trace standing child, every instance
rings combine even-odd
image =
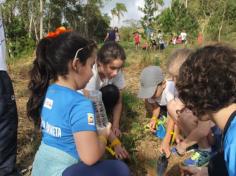
[[[122,162],[118,160],[107,160],[98,162],[104,153],[107,142],[107,138],[110,133],[110,125],[103,129],[97,131],[94,116],[94,110],[91,101],[75,90],[84,88],[93,74],[92,71],[96,56],[96,46],[94,42],[90,42],[80,36],[78,32],[71,31],[51,37],[44,38],[38,43],[36,54],[36,58],[33,63],[33,67],[30,72],[30,83],[29,81],[30,96],[27,105],[27,113],[30,118],[34,120],[36,124],[41,124],[42,138],[41,144],[35,156],[32,173],[33,176],[64,176],[87,175],[94,176],[98,174],[105,176],[116,175],[118,176],[129,175],[129,171],[126,165]]]
[[[165,43],[163,38],[163,34],[161,30],[158,30],[157,39],[159,46],[159,50],[163,50],[165,47]]]
[[[182,42],[182,44],[186,44],[187,42],[187,34],[185,30],[183,30],[180,34]]]
[[[104,42],[115,41],[116,41],[116,33],[114,29],[112,28],[111,27],[108,31],[104,40]]]
[[[118,27],[116,27],[114,28],[115,34],[115,41],[118,42],[120,41],[120,36],[119,32]]]
[[[177,83],[177,87],[179,92],[179,96],[186,106],[196,114],[199,120],[213,120],[223,133],[222,149],[224,150],[224,159],[227,170],[229,176],[236,176],[236,139],[234,135],[236,132],[236,50],[224,45],[217,44],[215,45],[210,45],[199,49],[188,58],[181,67]],[[195,175],[202,175],[203,170],[207,176],[209,174],[206,167],[201,168],[191,167],[184,167],[185,170]],[[223,168],[223,164],[219,167]]]
[[[136,50],[138,50],[140,43],[140,36],[138,32],[135,32],[134,35],[134,41]]]

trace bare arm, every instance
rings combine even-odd
[[[174,127],[174,122],[168,115],[167,122],[167,128],[165,136],[163,140],[159,149],[161,153],[165,153],[167,158],[169,158],[170,154],[171,154],[170,149],[170,143],[172,135],[171,132],[173,131]]]
[[[81,131],[83,132],[78,132],[74,133],[74,137],[77,150],[78,154],[79,154],[80,158],[84,163],[88,165],[92,165],[96,163],[102,156],[104,154],[105,148],[106,145],[104,140],[99,140],[99,138],[96,132],[92,131]]]
[[[112,130],[109,136],[109,140],[112,145],[113,145],[113,141],[118,141],[120,142],[111,147],[114,147],[115,153],[116,158],[121,159],[129,158],[129,155],[124,146],[123,147],[120,141],[116,136]]]
[[[205,137],[206,138],[210,132],[211,126],[210,121],[198,121],[198,125],[197,123],[196,129],[195,127],[186,138],[180,143],[179,142],[180,148],[187,150],[186,149],[189,147],[197,143]]]
[[[104,41],[104,42],[108,39],[109,35],[109,33],[107,33],[105,38]]]
[[[152,113],[152,117],[157,117],[158,118],[160,114],[160,106],[156,103],[152,103],[154,104],[150,104],[152,105],[152,110],[153,108]]]
[[[157,121],[158,118],[160,113],[160,106],[156,103],[149,103],[148,100],[145,100],[145,102],[148,109],[148,106],[151,106],[152,117],[149,126],[150,124],[150,130],[153,132],[155,132]]]
[[[117,137],[118,136],[121,135],[116,133],[116,129],[117,129],[119,130],[120,120],[122,112],[122,106],[123,108],[122,101],[122,95],[120,90],[120,96],[118,101],[113,110],[113,124],[112,122],[113,127],[113,131]],[[119,133],[121,132],[117,132]]]

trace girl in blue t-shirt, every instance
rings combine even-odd
[[[36,57],[33,63],[33,67],[30,72],[30,80],[29,84],[30,96],[27,105],[27,113],[30,118],[34,120],[35,124],[40,126],[42,133],[42,141],[34,160],[32,174],[34,176],[60,176],[87,175],[91,176],[99,174],[103,176],[126,176],[130,175],[128,167],[122,161],[116,160],[109,160],[99,161],[103,155],[107,142],[108,135],[109,137],[111,125],[101,130],[97,131],[94,116],[94,110],[91,101],[81,94],[76,91],[85,87],[92,75],[92,67],[94,64],[96,56],[96,44],[81,37],[78,32],[72,31],[67,31],[62,27],[53,33],[51,32],[47,37],[42,39],[37,46]]]

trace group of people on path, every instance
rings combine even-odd
[[[55,36],[48,36],[40,40],[37,46],[35,58],[30,72],[29,90],[30,94],[27,104],[27,114],[42,131],[42,140],[34,159],[32,176],[74,176],[79,175],[100,176],[127,176],[132,175],[127,165],[122,159],[129,158],[129,154],[119,139],[121,134],[120,125],[120,119],[122,111],[122,96],[121,92],[125,85],[124,75],[122,69],[126,59],[125,51],[119,43],[112,41],[107,42],[99,49],[94,41],[83,38],[77,31],[64,31]],[[160,120],[160,114],[167,114],[167,131],[160,147],[160,152],[165,153],[168,159],[174,152],[182,156],[190,145],[198,144],[198,148],[192,157],[179,164],[183,172],[187,174],[211,175],[217,167],[211,160],[214,155],[212,147],[216,144],[217,134],[211,129],[218,128],[221,132],[222,148],[224,148],[223,161],[227,173],[231,176],[236,175],[236,141],[233,135],[236,129],[236,68],[236,50],[225,45],[216,44],[203,47],[196,50],[182,49],[176,51],[170,55],[168,65],[168,76],[164,76],[161,68],[157,66],[149,66],[144,68],[140,76],[140,90],[137,97],[144,99],[147,109],[151,111],[150,130],[155,132],[157,124]],[[0,137],[0,172],[3,176],[8,175],[17,175],[15,169],[16,145],[17,119],[16,106],[11,81],[7,75],[5,61],[1,56],[0,61],[0,79],[2,83],[0,87]],[[90,91],[101,90],[104,105],[110,121],[105,128],[97,128],[95,108],[89,97]],[[117,160],[102,160],[107,145],[114,149]],[[176,148],[170,148],[171,132],[176,134]],[[6,48],[1,41],[2,53]],[[212,163],[211,167],[204,167],[208,162]]]
[[[136,51],[137,50],[141,47],[144,50],[152,49],[153,50],[157,50],[157,49],[161,50],[165,49],[167,45],[186,44],[187,44],[187,34],[184,29],[180,34],[181,35],[175,36],[172,33],[171,36],[171,40],[170,38],[169,42],[165,42],[163,34],[164,33],[160,30],[157,31],[159,32],[155,35],[154,33],[151,33],[150,37],[150,41],[147,40],[143,42],[142,46],[141,43],[141,37],[139,32],[137,31],[133,33],[133,39]]]

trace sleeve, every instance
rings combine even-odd
[[[175,85],[173,81],[167,81],[166,90],[165,94],[166,100],[167,103],[173,99],[175,98],[176,90]]]
[[[92,90],[96,90],[97,80],[97,75],[98,77],[97,73],[98,74],[96,69],[96,65],[94,65],[92,71],[93,71],[93,75],[87,84],[85,88],[87,90],[91,91]]]
[[[83,100],[85,101],[81,101],[74,105],[70,114],[70,123],[73,134],[74,132],[85,131],[95,131],[97,130],[96,127],[95,117],[93,105],[91,101],[89,100]]]
[[[236,156],[235,158],[236,154],[236,141],[233,143],[229,142],[228,141],[226,145],[223,146],[225,146],[224,151],[224,155],[226,163],[226,165],[228,172],[229,176],[235,176],[236,174]],[[234,139],[231,140],[234,141]]]
[[[86,86],[85,89],[91,91],[92,90],[96,90],[96,78],[94,75],[89,81]]]
[[[116,77],[114,79],[113,77],[112,83],[118,87],[119,89],[123,89],[125,86],[125,82],[124,75],[122,71],[119,71]]]
[[[158,101],[151,99],[153,98],[149,98],[147,99],[148,103],[153,104],[157,102]]]

